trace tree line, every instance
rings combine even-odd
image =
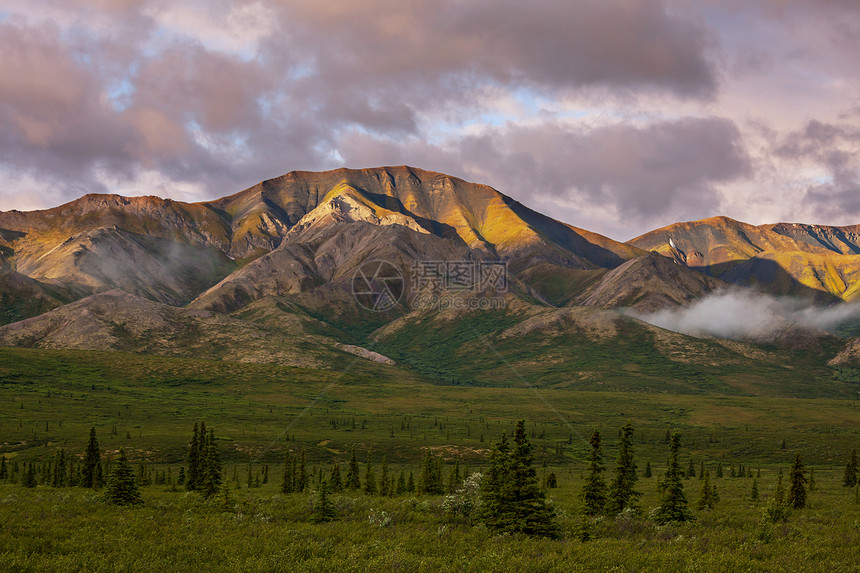
[[[492,447],[485,473],[471,473],[457,462],[443,479],[442,458],[427,449],[418,476],[401,469],[397,475],[390,471],[384,455],[377,471],[371,448],[361,469],[354,446],[344,474],[335,462],[326,475],[309,473],[304,449],[285,452],[280,491],[285,494],[309,491],[313,477],[316,482],[315,520],[328,521],[337,517],[328,494],[361,491],[369,495],[392,496],[407,493],[438,495],[448,493],[444,506],[451,512],[483,522],[488,528],[501,532],[556,537],[555,513],[545,496],[546,488],[557,484],[553,473],[540,485],[535,468],[533,450],[523,419],[516,424],[510,441],[504,432]],[[51,462],[9,463],[5,456],[0,456],[0,480],[19,478],[24,487],[34,487],[39,483],[56,487],[75,486],[94,489],[105,488],[106,501],[120,505],[137,505],[143,501],[138,487],[152,481],[142,463],[136,476],[123,448],[115,459],[103,459],[95,428],[91,428],[87,446],[81,460],[59,449]],[[587,472],[580,494],[584,516],[615,515],[624,512],[641,513],[638,469],[634,454],[633,429],[629,422],[619,430],[618,449],[612,479],[606,480],[600,431],[592,431]],[[178,485],[209,498],[221,491],[227,500],[229,486],[223,478],[221,457],[214,430],[202,422],[194,424],[187,450],[187,469],[181,466],[175,484],[169,470],[156,475],[156,482]],[[680,462],[681,436],[674,432],[668,440],[669,452],[665,474],[657,480],[661,501],[650,517],[659,524],[695,520],[684,487],[684,479],[697,475],[692,458],[685,472]],[[765,510],[765,522],[785,521],[789,511],[807,506],[807,491],[815,488],[813,471],[807,472],[799,453],[790,468],[787,492],[780,469],[774,494]],[[698,472],[701,483],[696,509],[711,510],[720,502],[717,487],[710,479],[710,470],[701,464]],[[843,486],[858,487],[858,452],[852,449],[844,471]],[[267,464],[253,482],[249,463],[248,487],[269,481]],[[752,477],[752,469],[732,466],[732,475]],[[753,477],[750,500],[759,500],[757,480]],[[644,477],[652,477],[650,462],[645,467]],[[722,477],[722,465],[717,466],[717,477]],[[234,480],[238,483],[238,472],[234,471]]]

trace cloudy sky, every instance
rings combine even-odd
[[[284,0],[278,1],[0,0],[0,210],[51,207],[89,192],[160,195],[193,202],[223,196],[288,171],[407,164],[486,183],[555,218],[624,240],[671,222],[723,214],[756,224],[779,221],[860,224],[860,2],[851,0],[543,0],[537,3],[503,0]]]

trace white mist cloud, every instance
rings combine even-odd
[[[639,319],[662,328],[698,337],[714,337],[734,339],[762,339],[793,325],[827,331],[831,331],[847,321],[860,318],[860,303],[839,303],[828,306],[821,306],[797,299],[775,297],[755,292],[731,290],[716,292],[683,308],[666,309],[650,314],[633,314]]]

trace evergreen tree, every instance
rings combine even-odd
[[[486,483],[482,480],[482,499],[484,503],[482,518],[489,528],[504,532],[554,537],[558,535],[558,529],[553,520],[554,512],[547,504],[543,493],[538,486],[537,474],[533,466],[532,448],[526,433],[524,420],[520,420],[516,425],[512,449],[504,434],[492,450]]]
[[[184,485],[186,480],[185,467],[181,466],[179,470],[179,471],[177,479],[177,485],[183,486]]]
[[[200,477],[202,481],[200,489],[207,498],[217,493],[220,489],[222,481],[222,469],[219,450],[214,435],[214,429],[210,429],[208,434],[205,437],[205,442],[202,454],[202,463]]]
[[[753,502],[759,502],[759,494],[757,482],[756,478],[753,479],[750,496],[750,500]]]
[[[690,458],[687,471],[685,477],[688,478],[695,477],[696,475],[694,462],[692,458]]]
[[[377,495],[377,488],[375,474],[372,465],[372,448],[368,450],[368,456],[366,464],[365,481],[365,493],[368,495]]]
[[[348,467],[345,483],[345,488],[349,490],[357,490],[361,488],[359,473],[358,463],[357,461],[355,447],[353,447],[350,461]]]
[[[125,451],[121,448],[119,453],[119,457],[114,465],[108,481],[106,494],[108,502],[118,505],[135,505],[143,503],[137,484],[133,470],[126,457]]]
[[[416,488],[414,480],[413,472],[410,471],[409,476],[407,481],[406,490],[407,492],[414,493],[416,492]]]
[[[35,488],[37,484],[35,465],[33,462],[30,462],[24,470],[24,473],[22,477],[22,485],[26,488]]]
[[[336,518],[336,511],[328,495],[328,483],[324,480],[319,484],[318,495],[314,509],[314,521],[319,523],[331,521]]]
[[[284,465],[284,471],[281,489],[282,493],[286,494],[291,493],[294,491],[295,480],[292,457],[289,451],[285,452]]]
[[[296,491],[301,492],[308,488],[309,482],[306,464],[306,456],[304,448],[302,448],[300,454],[299,466],[297,476]]]
[[[800,509],[806,507],[807,494],[805,485],[807,481],[804,472],[804,466],[801,460],[800,454],[796,454],[793,466],[791,470],[790,477],[791,482],[789,492],[788,504],[795,509]]]
[[[665,478],[665,492],[661,504],[657,509],[655,515],[655,522],[662,524],[675,521],[682,522],[694,519],[687,506],[687,501],[683,489],[682,472],[678,458],[678,454],[680,450],[680,435],[676,433],[672,436],[670,459]]]
[[[775,490],[773,499],[773,503],[777,506],[783,506],[785,499],[785,495],[783,483],[783,475],[781,469],[778,476],[777,484]]]
[[[843,481],[843,485],[846,487],[854,487],[858,482],[858,467],[857,450],[853,448],[846,466]]]
[[[391,485],[388,473],[386,458],[387,457],[383,456],[382,462],[379,488],[382,495],[387,495],[390,493]]]
[[[814,473],[814,468],[810,466],[810,472],[808,486],[809,484],[809,491],[812,492],[816,490],[816,485]]]
[[[188,464],[188,470],[185,481],[185,486],[188,491],[193,491],[197,489],[200,477],[200,467],[201,463],[200,456],[200,436],[198,424],[199,423],[195,422],[187,458]]]
[[[607,499],[606,485],[602,475],[604,468],[602,460],[601,443],[601,439],[599,431],[595,429],[590,440],[591,450],[589,457],[589,474],[582,488],[581,494],[583,501],[583,510],[586,515],[592,516],[601,513],[604,509]]]
[[[66,459],[64,450],[60,449],[57,453],[55,459],[52,483],[53,487],[66,487]]]
[[[103,478],[101,462],[101,455],[99,446],[96,435],[96,431],[93,426],[90,431],[89,439],[82,468],[82,481],[81,486],[87,488],[100,488],[103,484]]]
[[[419,479],[419,492],[424,494],[433,495],[439,495],[443,493],[441,464],[437,457],[433,455],[429,449],[426,453],[421,475]]]
[[[75,465],[73,456],[69,456],[67,467],[68,467],[67,484],[71,487],[78,486],[78,478],[80,474],[78,466]]]
[[[722,464],[723,463],[719,462],[717,468],[716,478],[723,478],[723,471]]]
[[[8,471],[7,462],[5,454],[0,457],[0,479],[4,480],[8,478]]]
[[[702,478],[702,485],[700,491],[699,499],[697,505],[697,509],[701,510],[706,509],[713,509],[716,503],[715,494],[715,486],[712,487],[710,481],[710,474],[708,470],[705,470],[705,474]]]
[[[397,482],[396,493],[399,494],[405,493],[407,490],[407,486],[405,476],[405,471],[401,469]]]
[[[613,481],[609,491],[607,509],[611,514],[617,514],[627,508],[637,510],[637,501],[641,494],[633,489],[637,480],[636,466],[633,456],[633,445],[632,441],[633,429],[629,422],[621,430],[621,435],[619,441],[619,452]]]
[[[338,464],[333,464],[330,475],[331,491],[335,493],[340,493],[343,489],[343,485]]]
[[[550,472],[547,476],[546,481],[546,489],[553,489],[558,487],[557,478],[556,474],[554,472]]]
[[[645,469],[643,473],[643,477],[647,478],[651,478],[652,476],[652,471],[650,463],[651,462],[647,460]]]

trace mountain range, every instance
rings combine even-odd
[[[564,223],[534,211],[490,187],[438,173],[402,166],[320,172],[292,172],[215,201],[188,203],[159,198],[91,194],[49,210],[0,212],[0,325],[0,345],[83,350],[110,350],[328,368],[351,356],[375,362],[381,368],[402,368],[441,383],[503,384],[518,380],[551,385],[647,389],[658,381],[685,391],[699,391],[715,385],[741,392],[754,391],[767,375],[799,360],[827,376],[826,363],[854,364],[856,339],[790,323],[766,340],[697,338],[658,328],[641,319],[654,312],[684,308],[720,291],[753,292],[802,299],[812,305],[846,305],[860,296],[860,226],[834,227],[783,223],[755,226],[723,217],[673,224],[623,243]],[[370,312],[353,294],[370,261],[385,261],[400,281],[385,312]],[[476,283],[470,273],[494,266],[506,270],[503,290]],[[449,273],[428,282],[426,272],[455,264],[472,283],[449,284]],[[753,372],[742,384],[727,374],[726,365]],[[463,308],[415,304],[415,300],[454,300]]]

